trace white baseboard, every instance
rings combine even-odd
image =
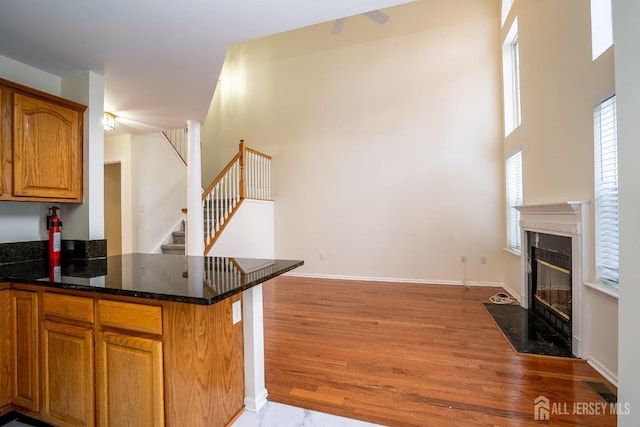
[[[514,298],[517,300],[520,305],[522,305],[522,295],[516,292],[510,287],[506,284],[504,282],[501,286]]]
[[[484,282],[451,280],[433,279],[400,278],[384,277],[356,276],[332,275],[307,273],[289,272],[284,275],[295,277],[312,278],[336,280],[366,281],[377,282],[403,283],[420,284],[444,285],[471,286],[505,287],[504,283],[496,282]]]
[[[260,391],[260,393],[255,398],[253,397],[245,396],[244,401],[245,406],[245,410],[257,413],[266,405],[267,401],[268,393],[266,387]]]
[[[618,388],[618,382],[617,375],[615,374],[601,362],[592,356],[590,356],[586,361],[597,371]]]

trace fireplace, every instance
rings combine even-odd
[[[584,339],[585,325],[589,324],[588,311],[584,310],[583,281],[592,269],[592,248],[589,224],[589,202],[563,202],[544,205],[528,205],[516,207],[520,211],[522,291],[521,305],[527,309],[534,310],[551,323],[568,338],[574,356],[587,358],[587,348]]]
[[[528,266],[529,308],[547,320],[563,336],[570,342],[571,338],[572,300],[572,281],[571,238],[562,236],[528,231],[527,235],[528,247]]]

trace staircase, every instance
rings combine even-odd
[[[185,223],[183,219],[181,226],[181,229],[177,231],[172,231],[172,241],[173,242],[161,245],[161,249],[163,254],[176,254],[185,255]]]
[[[271,157],[245,146],[244,140],[240,140],[238,152],[223,170],[203,192],[202,199],[205,255],[209,253],[219,236],[245,199],[264,200],[272,200],[271,181]],[[172,232],[172,242],[161,245],[162,253],[171,254],[185,254],[185,222],[183,220],[181,230]],[[186,156],[183,152],[186,145],[186,130],[181,129],[174,132],[162,132],[165,137],[184,161]],[[182,213],[186,215],[185,208]]]
[[[266,200],[272,200],[271,181],[271,157],[245,146],[244,140],[240,140],[239,151],[202,194],[203,205],[205,254],[209,253],[219,236],[245,199]]]

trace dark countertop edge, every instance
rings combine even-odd
[[[87,292],[152,300],[175,302],[202,305],[212,305],[244,291],[288,272],[303,265],[305,261],[299,261],[283,269],[254,281],[249,282],[245,285],[224,293],[210,297],[194,297],[136,291],[132,290],[108,288],[87,285],[67,284],[37,280],[28,280],[12,277],[0,277],[0,283],[12,283],[32,285],[48,288],[70,290]]]

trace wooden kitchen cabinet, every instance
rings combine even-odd
[[[103,427],[140,426],[164,426],[163,360],[162,351],[162,341],[113,332],[99,332],[97,343],[97,392],[98,396],[97,409],[98,425]]]
[[[233,295],[215,304],[205,305],[163,301],[138,303],[136,299],[67,290],[43,289],[31,284],[0,284],[0,400],[0,415],[12,410],[59,427],[96,426],[130,427],[147,426],[226,426],[240,414],[244,407],[244,365],[243,326],[241,321],[233,321],[233,304],[240,303],[243,294]]]
[[[46,292],[42,295],[42,312],[45,319],[41,324],[41,353],[43,393],[42,398],[42,416],[45,421],[60,427],[93,426],[95,405],[93,305],[94,299]]]
[[[162,307],[109,300],[97,300],[97,321],[99,328],[96,348],[97,418],[99,426],[107,427],[134,426],[164,426],[164,381],[162,333]]]
[[[3,89],[0,85],[0,200],[11,197],[11,174],[12,152],[12,98],[11,93]]]
[[[35,412],[39,412],[39,384],[38,357],[39,353],[38,342],[38,294],[34,292],[13,289],[11,297],[11,331],[12,353],[11,362],[12,376],[11,399],[12,403]]]
[[[0,171],[1,177],[0,200],[40,201],[53,202],[81,202],[83,194],[83,113],[86,107],[76,103],[0,79],[1,110],[0,131],[1,153]]]
[[[58,426],[94,426],[94,379],[93,330],[85,327],[55,322],[45,321],[42,328],[43,400],[42,414],[45,421]]]

